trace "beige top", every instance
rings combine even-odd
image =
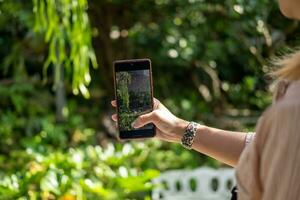
[[[266,110],[260,119],[256,129],[255,139],[247,146],[242,154],[237,166],[236,173],[238,188],[238,200],[289,200],[300,199],[300,81],[290,82],[280,82],[278,91],[275,96],[276,102]]]

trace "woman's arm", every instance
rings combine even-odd
[[[197,131],[192,148],[197,151],[207,155],[216,159],[231,166],[235,166],[245,146],[245,140],[247,133],[239,132],[235,132],[222,130],[200,125],[197,130]],[[159,139],[170,142],[180,143],[183,134],[189,122],[181,119],[175,116],[162,104],[156,99],[154,101],[154,110],[150,113],[139,116],[133,124],[133,128],[139,128],[149,123],[154,123],[156,127],[156,137]],[[111,118],[115,121],[118,119],[115,113]],[[116,108],[116,101],[111,101],[112,105]]]
[[[245,146],[245,138],[248,133],[240,132],[235,132],[222,130],[209,127],[201,125],[198,129],[196,134],[192,148],[197,151],[203,153],[220,161],[234,167],[237,163],[242,152]]]

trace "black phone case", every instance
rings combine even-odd
[[[154,106],[153,97],[153,87],[152,72],[152,68],[150,59],[132,59],[130,60],[119,60],[114,62],[113,65],[114,82],[115,98],[118,102],[117,92],[116,77],[116,67],[117,65],[121,65],[123,70],[117,70],[120,71],[128,71],[136,69],[140,69],[139,66],[143,66],[143,63],[148,63],[149,67],[150,75],[150,87],[151,99],[152,111]],[[119,135],[119,139],[123,140],[130,139],[132,139],[151,138],[155,136],[156,129],[154,125],[153,124],[153,129],[149,129],[139,130],[139,129],[127,131],[120,131],[120,127],[118,123]],[[118,104],[117,106],[117,113],[119,113]],[[119,122],[119,118],[118,116],[118,120]]]

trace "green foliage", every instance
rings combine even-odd
[[[147,79],[145,83],[141,82],[147,77],[138,78],[134,83],[132,80],[132,74],[128,72],[116,72],[116,86],[117,92],[116,90],[118,104],[119,108],[118,107],[119,113],[119,126],[121,130],[132,130],[132,124],[136,118],[140,115],[144,113],[150,112],[151,107],[150,102],[151,103],[150,99],[152,98],[150,92],[150,83]],[[143,91],[142,87],[147,87],[149,91]],[[132,88],[133,86],[138,91],[134,91]],[[135,86],[134,84],[139,84]]]
[[[93,67],[97,67],[97,62],[91,42],[92,37],[92,33],[89,22],[88,16],[86,12],[88,5],[87,0],[74,1],[66,0],[33,0],[33,9],[35,16],[35,21],[34,30],[43,33],[45,36],[45,40],[49,45],[49,50],[48,57],[44,64],[44,74],[46,77],[48,66],[52,63],[55,67],[55,77],[54,75],[55,84],[58,84],[60,76],[60,67],[64,66],[67,72],[72,78],[72,85],[74,94],[78,94],[79,90],[87,99],[90,96],[86,86],[90,83],[91,79],[89,69],[90,63],[91,61]]]
[[[189,119],[209,118],[212,114],[219,115],[228,115],[232,106],[238,109],[248,109],[252,111],[260,111],[271,102],[266,80],[264,74],[270,71],[268,59],[274,56],[280,48],[282,52],[288,43],[294,46],[300,43],[292,38],[286,39],[287,31],[293,35],[299,33],[299,26],[295,22],[284,19],[279,12],[277,2],[261,1],[242,1],[228,0],[220,2],[214,1],[158,1],[142,0],[127,9],[126,4],[132,1],[105,1],[100,5],[105,8],[126,9],[135,15],[127,15],[125,11],[120,13],[124,18],[112,14],[113,23],[110,28],[110,35],[113,42],[111,46],[114,52],[121,47],[125,39],[128,53],[127,57],[148,57],[152,59],[155,95],[162,99],[176,114]],[[234,86],[243,88],[248,83],[243,80],[245,76],[255,80],[250,88],[240,90]],[[237,97],[230,91],[238,91],[242,97],[242,101]],[[147,13],[139,11],[147,8]],[[94,23],[97,28],[99,23]],[[122,36],[127,31],[128,35]]]
[[[139,115],[137,114],[133,114],[131,111],[121,110],[122,112],[123,113],[119,115],[119,119],[121,127],[124,130],[132,130],[132,124],[136,119]]]
[[[9,0],[0,2],[0,176],[0,200],[15,199],[60,199],[64,200],[83,199],[148,199],[152,186],[150,179],[169,169],[195,168],[204,165],[218,167],[220,163],[195,152],[185,150],[178,145],[163,143],[155,140],[121,143],[115,139],[116,129],[110,118],[112,111],[108,101],[114,97],[111,62],[116,59],[149,57],[152,61],[154,90],[155,96],[163,102],[175,114],[187,120],[201,121],[208,125],[239,130],[252,130],[260,113],[271,103],[271,95],[268,85],[270,81],[262,74],[269,72],[268,59],[285,51],[287,46],[296,46],[300,42],[294,37],[300,33],[299,24],[283,18],[279,12],[277,2],[264,0],[255,1],[227,0],[223,1],[141,0],[104,0],[98,1],[76,0],[36,0],[30,1]],[[64,122],[58,124],[55,118],[56,101],[52,89],[53,84],[57,86],[61,67],[64,67],[66,78],[64,82],[67,101],[64,110],[68,114]],[[87,85],[90,85],[90,100],[72,94],[80,92],[86,97],[89,96]],[[123,91],[129,105],[132,94]],[[101,68],[96,69],[97,64],[95,55]],[[43,82],[46,73],[49,81]]]
[[[104,147],[95,144],[96,132],[93,128],[87,127],[82,114],[78,115],[72,107],[79,107],[73,103],[68,104],[70,114],[65,124],[55,124],[54,114],[51,109],[53,102],[53,97],[36,84],[32,83],[23,84],[16,82],[15,84],[0,86],[0,94],[2,98],[0,106],[5,108],[5,112],[0,114],[0,199],[99,199],[141,199],[149,197],[153,185],[150,180],[159,175],[161,170],[191,167],[195,167],[207,161],[195,159],[192,153],[186,151],[178,145],[169,145],[169,147],[158,141],[136,142],[117,144],[110,142]],[[216,166],[214,162],[207,165]],[[38,98],[41,93],[44,99]],[[182,155],[178,159],[178,153]]]
[[[117,89],[117,95],[119,95],[119,99],[121,99],[124,103],[124,104],[128,110],[129,108],[129,95],[128,86],[131,82],[131,77],[129,73],[125,72],[118,72],[117,75],[117,81],[119,85],[119,87]]]
[[[136,161],[141,162],[146,159],[139,152],[143,151],[142,146],[138,144],[127,144],[117,150],[111,143],[105,150],[99,146],[87,146],[84,148],[71,148],[67,151],[48,151],[44,153],[40,153],[28,147],[26,152],[13,152],[19,155],[18,161],[27,161],[23,168],[12,174],[1,174],[0,189],[0,199],[56,199],[59,197],[62,199],[68,199],[67,197],[80,200],[85,199],[113,199],[140,198],[147,195],[153,186],[150,181],[160,173],[156,170],[150,169],[141,170],[139,167],[130,165],[131,163]],[[132,162],[126,162],[131,159]]]
[[[7,160],[2,157],[1,158],[7,167],[19,164],[26,163],[20,168],[15,168],[12,170],[6,169],[6,173],[0,173],[0,199],[55,199],[59,198],[64,199],[70,198],[79,200],[84,199],[142,199],[150,195],[151,188],[155,185],[151,184],[151,180],[159,175],[159,170],[163,170],[173,168],[183,168],[187,166],[198,166],[191,154],[185,151],[179,159],[176,154],[179,149],[175,146],[170,150],[157,150],[161,147],[161,143],[156,141],[152,141],[145,143],[136,142],[134,143],[127,143],[121,146],[109,144],[105,149],[98,146],[91,146],[71,148],[66,151],[48,150],[43,153],[37,151],[31,148],[27,148],[26,151],[11,151],[11,160]],[[3,169],[3,163],[0,168]]]

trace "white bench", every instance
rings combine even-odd
[[[155,200],[208,200],[226,200],[230,199],[231,195],[231,190],[235,182],[234,173],[234,169],[230,168],[224,168],[216,169],[204,167],[192,170],[175,170],[167,171],[163,173],[157,178],[152,181],[156,186],[152,192],[152,199]]]

